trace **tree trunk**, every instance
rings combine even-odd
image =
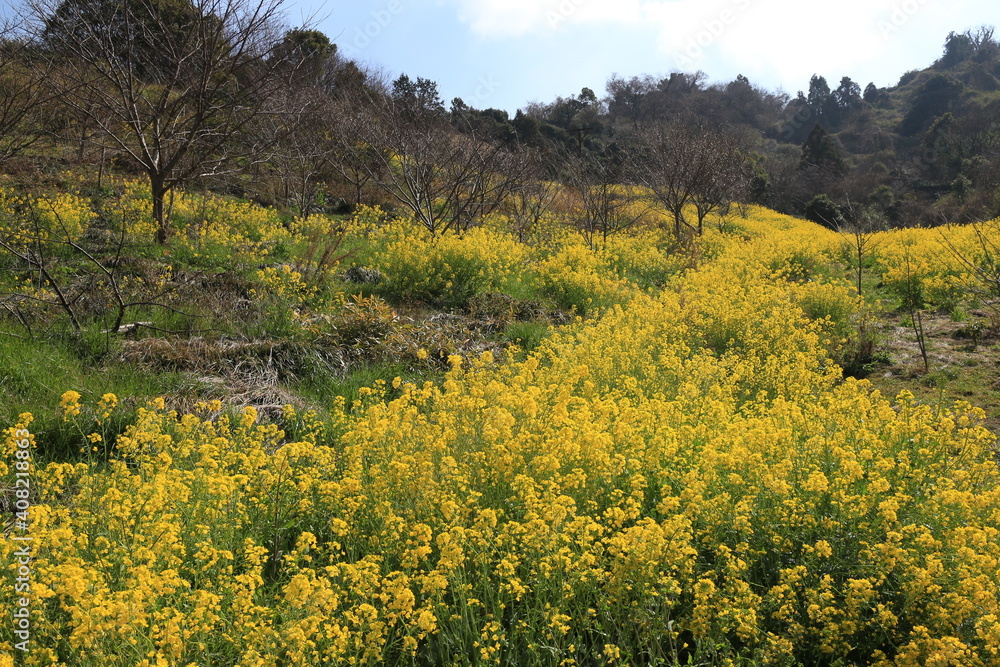
[[[106,148],[102,139],[101,153],[97,185],[98,189],[101,189],[103,183],[103,179],[105,168],[106,152]]]
[[[152,209],[153,217],[157,227],[156,236],[156,242],[161,245],[166,243],[168,235],[168,221],[165,214],[164,203],[165,197],[167,190],[164,183],[165,179],[161,176],[157,175],[149,175],[152,201]]]
[[[88,136],[88,129],[84,123],[81,128],[80,140],[78,152],[78,163],[82,164],[85,157],[85,152],[86,144]]]

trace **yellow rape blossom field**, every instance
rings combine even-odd
[[[78,432],[83,455],[70,460],[19,459],[24,439],[42,449],[30,412],[6,427],[0,475],[10,483],[30,468],[30,526],[0,541],[4,609],[29,608],[31,652],[17,654],[20,664],[83,667],[354,665],[869,665],[877,667],[1000,666],[1000,482],[995,435],[982,426],[983,411],[965,402],[938,409],[909,395],[882,396],[865,381],[845,378],[838,361],[869,306],[851,285],[846,236],[756,207],[744,215],[710,227],[696,249],[670,247],[656,225],[614,238],[597,252],[568,230],[546,233],[544,243],[520,242],[497,219],[464,235],[426,239],[411,225],[364,210],[345,225],[350,243],[372,249],[365,260],[406,297],[445,304],[469,294],[531,287],[581,318],[556,329],[532,352],[452,355],[442,377],[375,383],[352,402],[332,397],[320,408],[284,407],[280,419],[267,418],[253,406],[234,411],[207,400],[179,413],[165,396],[142,402],[120,435],[106,429],[130,397],[82,394],[68,386],[51,410]],[[868,272],[889,287],[914,276],[927,303],[961,298],[974,273],[962,260],[984,247],[971,229],[880,231]],[[178,197],[177,209],[200,224],[181,240],[191,253],[209,252],[226,238],[242,253],[260,255],[305,233],[304,220],[282,227],[251,206]],[[293,303],[299,320],[345,302],[320,303],[298,268],[253,267],[259,290]],[[89,217],[71,196],[53,201],[71,236],[84,234]],[[14,586],[23,536],[30,535],[30,591],[15,592]],[[0,626],[0,645],[18,642],[9,612]],[[942,252],[942,232],[964,255]]]

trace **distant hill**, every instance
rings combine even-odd
[[[765,90],[741,76],[728,83],[708,84],[705,73],[673,73],[668,76],[614,77],[607,83],[604,99],[585,88],[580,95],[529,106],[512,119],[495,110],[463,112],[482,115],[480,125],[489,124],[495,137],[506,133],[569,152],[581,149],[605,154],[626,143],[642,127],[664,121],[685,120],[744,137],[757,153],[755,161],[759,166],[755,201],[787,213],[804,214],[811,199],[826,194],[842,209],[869,207],[879,210],[892,223],[899,225],[963,222],[1000,216],[1000,46],[991,27],[947,35],[941,57],[927,68],[904,73],[896,86],[880,88],[871,83],[864,87],[845,76],[833,87],[822,74],[813,75],[807,90],[792,98]],[[820,163],[803,158],[803,147],[818,125],[832,140],[832,154]]]

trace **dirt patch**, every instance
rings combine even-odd
[[[891,397],[906,389],[926,403],[946,408],[961,400],[983,409],[987,416],[985,425],[995,433],[1000,433],[1000,337],[989,311],[973,311],[968,317],[959,321],[946,314],[925,312],[921,316],[927,352],[927,364],[925,368],[917,337],[907,313],[888,314],[879,350],[888,356],[889,363],[878,366],[867,379],[884,394]]]

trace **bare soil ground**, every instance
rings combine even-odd
[[[877,366],[867,379],[885,395],[891,397],[908,388],[918,399],[932,405],[947,407],[962,399],[985,410],[987,416],[985,425],[1000,435],[1000,331],[995,324],[998,313],[987,309],[971,311],[963,321],[957,321],[947,314],[926,312],[921,315],[927,351],[927,368],[922,357],[917,337],[907,313],[892,314],[883,327],[880,349],[888,356],[890,363]]]

